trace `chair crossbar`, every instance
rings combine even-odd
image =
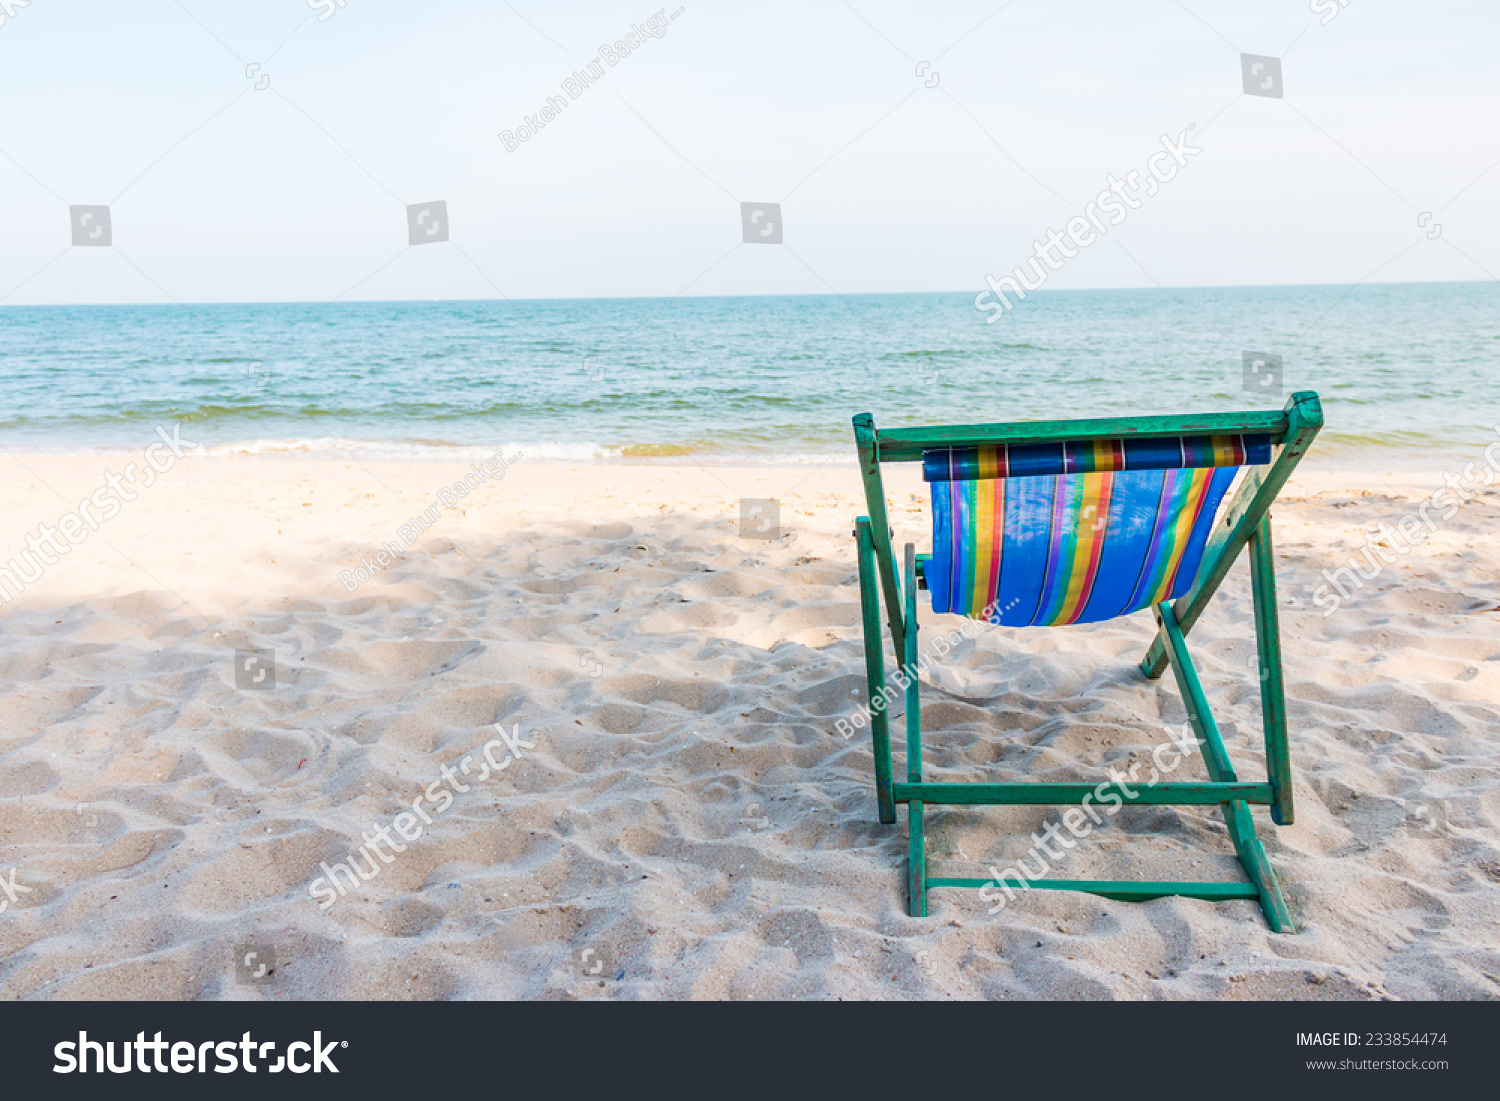
[[[1158,783],[1149,787],[1107,781],[1099,784],[1022,782],[1012,783],[966,783],[952,782],[898,783],[893,785],[893,802],[898,803],[920,800],[924,803],[946,805],[1087,805],[1087,801],[1116,808],[1122,805],[1185,805],[1212,806],[1238,801],[1269,806],[1274,800],[1274,789],[1270,783],[1216,783],[1176,782]]]
[[[1120,901],[1147,901],[1158,898],[1176,896],[1212,901],[1253,900],[1259,898],[1255,884],[1187,881],[1139,881],[1038,879],[1025,882],[1021,890],[1057,890],[1085,892]],[[994,879],[927,877],[927,887],[995,888]]]
[[[1138,439],[1165,436],[1252,433],[1269,434],[1273,445],[1282,443],[1289,427],[1286,411],[1255,411],[1240,413],[1180,415],[1175,416],[996,423],[964,426],[940,426],[884,429],[878,434],[880,462],[921,462],[923,449],[1006,443],[1043,443],[1075,439],[1106,440]]]

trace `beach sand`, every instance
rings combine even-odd
[[[1363,531],[1413,511],[1439,481],[1362,467],[1299,474],[1275,511],[1297,821],[1284,828],[1253,812],[1301,932],[1272,935],[1255,903],[1165,899],[1137,905],[1072,893],[1026,892],[993,916],[976,891],[934,889],[929,919],[905,916],[906,823],[877,823],[868,737],[834,732],[865,700],[852,522],[864,509],[854,466],[730,468],[520,463],[440,514],[428,533],[351,593],[342,581],[468,466],[263,457],[186,459],[0,611],[0,873],[15,884],[0,916],[0,991],[8,998],[1338,998],[1495,998],[1500,985],[1500,484],[1477,497],[1328,618],[1311,603],[1320,573],[1363,546]],[[948,779],[1089,778],[1146,756],[1186,719],[1171,677],[1147,682],[1135,668],[1153,633],[1149,613],[1077,629],[987,630],[937,660],[922,695],[930,774]],[[1066,878],[1243,878],[1216,810],[1126,807],[1053,868]],[[1248,577],[1241,563],[1189,640],[1242,779],[1264,776]],[[458,795],[370,880],[328,906],[311,884],[487,742],[499,722],[535,747]],[[0,461],[1,558],[100,484],[102,457],[11,455]],[[928,816],[930,866],[973,877],[1014,861],[1061,808],[948,808]],[[924,490],[910,466],[888,479],[898,543],[927,540]],[[780,538],[740,537],[740,498],[780,500]],[[235,650],[275,650],[275,689],[236,688]],[[925,641],[967,622],[921,612]],[[240,962],[250,950],[275,965],[257,980]],[[1173,778],[1203,778],[1201,761],[1188,761]]]

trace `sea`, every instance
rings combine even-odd
[[[1500,436],[1500,286],[1479,282],[1036,292],[991,325],[968,293],[490,301],[0,307],[0,445],[16,452],[134,452],[152,440],[154,425],[180,423],[182,436],[218,455],[466,459],[519,451],[530,461],[726,464],[853,461],[851,416],[868,411],[885,427],[1280,407],[1293,390],[1317,390],[1327,419],[1313,459],[1406,461],[1471,453]]]

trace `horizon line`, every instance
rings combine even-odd
[[[135,307],[188,308],[226,306],[293,306],[404,305],[462,303],[502,303],[600,302],[807,298],[838,299],[907,296],[969,295],[969,290],[942,290],[938,291],[880,291],[759,294],[671,295],[624,295],[590,296],[435,298],[430,299],[248,300],[145,302],[134,301],[96,302],[0,303],[0,309],[104,308]],[[1132,287],[1040,288],[1027,294],[1029,298],[1085,293],[1116,292],[1146,292],[1167,293],[1183,291],[1354,288],[1362,287],[1486,285],[1494,280],[1407,280],[1311,283],[1219,284]]]

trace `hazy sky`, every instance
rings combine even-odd
[[[1113,173],[1143,172],[1165,133],[1201,148],[1159,192],[1049,277],[1054,288],[1492,279],[1500,269],[1499,5],[1490,3],[1305,0],[990,0],[956,3],[814,0],[791,3],[541,3],[537,0],[180,0],[14,0],[0,7],[0,295],[6,304],[121,302],[540,297],[983,290],[986,273],[1004,274],[1033,255],[1032,241],[1080,214]],[[782,203],[784,245],[741,244],[741,202]],[[109,204],[113,248],[70,246],[70,204]],[[406,204],[445,200],[452,239],[409,247]],[[1242,93],[1241,52],[1282,58],[1283,99]],[[599,53],[660,10],[666,30],[611,66]],[[502,140],[554,96],[569,104],[513,152]],[[562,82],[597,60],[602,76],[571,100]]]

